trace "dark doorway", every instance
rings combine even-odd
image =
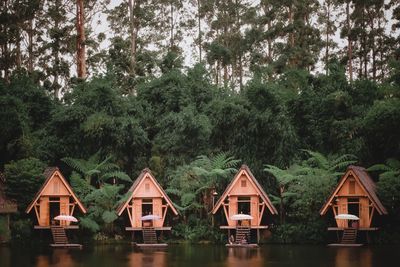
[[[153,214],[153,206],[152,199],[143,199],[142,202],[142,216]]]
[[[354,215],[358,217],[359,217],[359,199],[357,198],[349,198],[348,201],[348,214]],[[347,226],[352,227],[353,222],[349,220],[349,225]]]
[[[238,197],[238,214],[250,214],[251,209],[250,206],[250,197]]]
[[[49,205],[50,224],[57,224],[57,222],[59,223],[59,221],[58,221],[54,221],[54,217],[60,215],[60,202],[58,201],[50,200]]]

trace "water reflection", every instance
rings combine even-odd
[[[228,254],[226,260],[226,266],[229,267],[241,267],[245,266],[252,267],[259,267],[263,266],[263,258],[260,249],[237,248],[236,248],[228,248]]]
[[[372,256],[372,252],[370,248],[352,248],[344,247],[342,248],[337,248],[335,260],[335,267],[354,267],[358,266],[363,267],[372,267],[373,265]]]
[[[157,251],[145,250],[142,252],[132,252],[126,257],[128,258],[128,262],[127,266],[132,266],[139,267],[137,266],[146,267],[165,267],[167,266],[166,262],[167,256],[166,252],[162,251]]]
[[[71,267],[75,265],[76,263],[72,258],[70,253],[68,249],[54,249],[50,255],[38,255],[36,258],[36,267],[47,267],[51,266],[58,267]]]

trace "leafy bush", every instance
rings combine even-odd
[[[43,172],[46,166],[43,162],[38,159],[34,158],[26,158],[6,164],[4,173],[6,178],[6,186],[5,191],[7,195],[10,199],[14,199],[18,203],[18,207],[23,210],[32,200],[34,196],[44,181]]]

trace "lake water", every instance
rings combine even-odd
[[[286,267],[290,266],[303,267],[311,267],[315,266],[322,267],[399,267],[400,247],[396,246],[349,248],[331,248],[323,246],[264,245],[257,249],[227,248],[223,246],[213,245],[171,245],[164,251],[139,251],[128,245],[119,245],[115,246],[103,246],[85,247],[81,250],[69,249],[30,248],[0,247],[0,267],[26,267],[30,266],[41,267],[57,266],[62,267],[78,266],[97,267],[173,267],[187,266],[192,267],[259,267],[263,266],[274,267]]]

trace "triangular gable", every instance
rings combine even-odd
[[[33,200],[28,206],[25,213],[29,213],[42,194],[42,193],[46,188],[50,182],[54,177],[58,176],[65,187],[76,202],[81,211],[81,212],[86,213],[87,211],[86,209],[77,196],[76,196],[71,187],[59,170],[57,167],[50,167],[46,169],[44,173],[45,181],[35,196]]]
[[[242,165],[242,166],[224,192],[220,198],[217,202],[212,212],[214,214],[216,213],[226,198],[234,187],[235,185],[244,174],[252,184],[254,188],[255,188],[262,199],[272,214],[278,214],[277,210],[276,209],[270,200],[268,196],[256,179],[252,173],[247,165]]]
[[[147,168],[143,170],[134,182],[131,187],[128,191],[130,194],[129,198],[124,202],[117,208],[117,212],[118,216],[120,216],[128,205],[146,178],[149,178],[150,180],[160,193],[161,195],[165,200],[175,215],[178,215],[178,212],[174,206],[172,202],[164,190],[152,174],[150,170],[150,169]]]
[[[375,190],[375,184],[371,177],[368,174],[365,169],[365,168],[357,166],[350,165],[347,169],[346,173],[343,175],[335,189],[321,209],[320,211],[320,215],[324,215],[328,210],[334,198],[340,190],[346,181],[351,175],[355,180],[366,194],[373,204],[376,209],[380,215],[388,213],[385,208],[377,196]]]

